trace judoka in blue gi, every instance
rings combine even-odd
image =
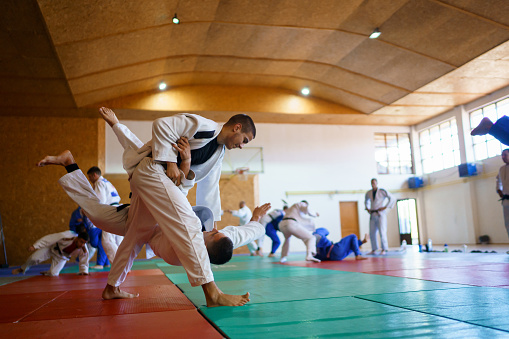
[[[471,131],[471,136],[480,136],[488,134],[492,135],[494,137],[502,143],[509,146],[509,117],[503,116],[494,123],[488,118],[486,117],[483,118],[478,126]]]
[[[284,205],[283,210],[277,209],[273,210],[268,214],[263,217],[260,221],[261,224],[265,226],[265,233],[272,241],[271,253],[267,256],[274,257],[277,250],[280,246],[281,242],[277,234],[279,230],[279,224],[285,215],[285,211],[286,211],[288,207]],[[264,238],[265,237],[261,237],[258,241],[258,245],[260,249],[259,252],[261,256],[261,250],[263,246]]]
[[[102,230],[96,227],[92,223],[82,212],[81,206],[77,208],[77,209],[73,211],[69,224],[70,230],[78,234],[76,227],[79,225],[83,225],[85,229],[89,236],[89,242],[87,242],[87,247],[89,251],[89,261],[97,251],[96,265],[105,266],[109,266],[110,263],[104,250],[101,239]]]
[[[354,233],[343,238],[338,243],[334,243],[327,238],[329,231],[324,228],[319,228],[312,234],[317,238],[316,247],[317,253],[314,257],[322,261],[340,261],[342,260],[352,253],[354,253],[356,260],[364,260],[368,258],[362,256],[359,247],[363,244],[367,242],[368,237],[367,233],[363,240],[359,240]]]

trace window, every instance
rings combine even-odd
[[[472,143],[474,151],[474,156],[476,161],[482,160],[500,155],[502,150],[507,148],[492,136],[488,134],[484,136],[478,136],[472,137]],[[474,128],[479,124],[483,117],[488,117],[493,122],[494,122],[504,115],[509,115],[509,98],[507,98],[486,106],[485,106],[470,113],[470,126],[472,130]]]
[[[434,126],[419,133],[420,147],[421,157],[422,161],[423,173],[427,174],[456,166],[460,164],[460,159],[458,133],[457,129],[456,120],[454,118],[438,125]]]
[[[413,173],[410,139],[408,134],[375,133],[375,157],[377,164],[377,168],[378,174],[409,174]]]

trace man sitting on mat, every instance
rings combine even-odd
[[[365,234],[363,241],[359,240],[355,234],[348,235],[335,244],[326,238],[329,232],[326,228],[318,228],[313,234],[316,238],[316,245],[317,253],[314,257],[322,261],[340,261],[347,257],[349,254],[353,252],[356,260],[364,260],[368,258],[362,256],[359,247],[366,243],[368,238],[368,234]]]

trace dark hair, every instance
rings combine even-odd
[[[88,233],[84,232],[80,232],[78,235],[78,237],[86,241],[89,241],[89,237]]]
[[[229,119],[225,125],[228,126],[234,125],[240,123],[242,126],[241,132],[246,133],[252,132],[254,139],[256,136],[256,128],[252,118],[245,114],[238,114],[233,116]]]
[[[94,166],[90,168],[87,172],[87,174],[97,173],[100,176],[102,173],[100,169],[96,166]]]
[[[303,200],[300,202],[305,203],[308,205],[309,205],[308,201],[307,200]]]
[[[87,233],[85,225],[82,223],[79,224],[75,227],[76,233]]]
[[[376,178],[372,178],[371,181],[372,183],[372,181],[376,181],[378,183],[377,179]]]
[[[221,265],[227,263],[232,258],[233,252],[233,243],[231,239],[227,237],[224,237],[210,244],[207,248],[211,264]]]
[[[509,148],[505,148],[507,149],[502,150],[502,154],[504,151],[509,151]]]

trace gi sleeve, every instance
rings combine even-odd
[[[265,227],[257,221],[251,221],[245,225],[239,226],[228,226],[218,231],[228,236],[232,240],[234,249],[248,244],[257,239],[258,239],[265,234]]]
[[[385,195],[388,200],[388,202],[386,206],[387,209],[392,209],[394,206],[396,202],[396,200],[392,194],[385,190],[383,190],[385,193]]]
[[[369,197],[371,191],[368,191],[365,196],[365,208],[369,210],[371,207],[371,200],[370,195]]]
[[[63,232],[57,233],[47,235],[36,241],[33,245],[35,249],[38,249],[51,246],[56,244],[60,239],[74,237],[75,233],[71,231],[67,231]]]
[[[152,156],[154,160],[159,161],[176,163],[177,161],[178,151],[171,146],[176,143],[179,138],[183,136],[187,137],[188,139],[192,137],[197,129],[197,121],[183,114],[179,114],[174,116],[156,119],[153,124],[152,129]]]
[[[118,140],[122,146],[124,150],[130,147],[134,150],[140,149],[144,144],[141,140],[124,125],[120,123],[116,123],[112,128]]]
[[[106,183],[99,179],[95,184],[95,186],[94,190],[96,193],[98,197],[101,204],[105,204],[108,200],[108,189]]]

